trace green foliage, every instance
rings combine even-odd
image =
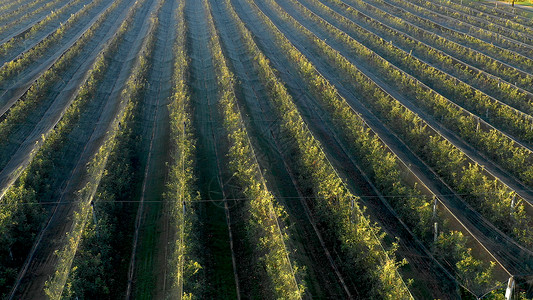
[[[296,278],[298,270],[292,263],[285,242],[288,237],[278,220],[282,214],[286,214],[281,207],[277,205],[273,196],[268,189],[258,163],[239,109],[234,89],[234,80],[233,75],[227,66],[220,43],[219,37],[212,18],[209,1],[204,0],[204,5],[207,11],[208,24],[211,35],[210,42],[217,78],[221,108],[224,121],[224,126],[227,132],[230,145],[229,153],[230,167],[243,189],[244,196],[250,200],[249,205],[250,217],[248,221],[249,225],[251,238],[255,240],[256,250],[270,280],[270,284],[277,299],[301,299],[304,291],[303,285],[298,283]]]
[[[366,126],[359,115],[353,111],[347,103],[326,80],[315,70],[309,69],[310,62],[300,53],[289,42],[262,13],[263,18],[275,32],[279,45],[287,52],[302,75],[306,79],[311,90],[331,113],[333,118],[346,135],[347,139],[352,141],[352,148],[365,163],[365,167],[375,183],[386,195],[392,195],[396,196],[392,205],[405,221],[425,243],[431,245],[431,232],[432,214],[430,204],[424,197],[420,197],[420,193],[416,186],[412,188],[404,183],[398,171],[394,171],[400,167],[398,158],[388,150],[382,141],[375,135],[369,135],[370,131]],[[349,76],[365,99],[369,99],[370,105],[381,109],[385,119],[395,123],[391,127],[402,129],[411,142],[425,144],[429,136],[425,134],[428,129],[421,119],[401,105],[365,76],[342,56],[304,27],[288,14],[274,1],[267,1],[278,15],[280,15],[296,29],[314,43],[321,53]],[[363,47],[322,19],[308,11],[297,2],[292,1],[299,9],[329,30],[335,33],[334,36],[345,42],[358,51],[358,55],[375,57],[368,48]],[[389,62],[383,61],[382,66],[389,66]],[[396,69],[394,74],[401,74]],[[323,91],[330,90],[329,94]],[[444,232],[449,231],[444,227]]]
[[[8,63],[2,68],[0,68],[0,77],[3,80],[20,73],[27,66],[45,54],[47,48],[59,42],[62,37],[64,37],[66,32],[79,22],[82,17],[87,17],[90,13],[97,5],[101,4],[102,0],[98,0],[85,5],[68,19],[64,24],[62,23],[55,31],[29,50],[24,53],[22,57],[18,57]],[[41,30],[58,19],[72,7],[78,5],[87,0],[76,0],[71,2],[57,10],[50,13],[47,17],[40,21],[23,34],[15,37],[0,46],[0,56],[8,55],[11,49],[24,44],[28,40],[35,36]]]
[[[455,19],[463,21],[485,29],[487,30],[476,29],[471,31],[491,41],[495,41],[499,38],[495,33],[509,36],[516,40],[527,43],[524,34],[533,34],[533,29],[528,27],[533,25],[533,21],[525,22],[522,19],[515,16],[503,15],[500,17],[496,17],[479,10],[484,8],[484,5],[477,5],[475,10],[449,0],[443,1],[436,5],[429,1],[417,0],[405,6],[420,12],[427,17],[434,16],[434,12],[444,14]],[[513,29],[511,30],[504,30],[506,29]]]
[[[479,166],[435,130],[431,128],[419,117],[381,88],[338,52],[319,39],[294,20],[290,19],[293,26],[300,29],[315,45],[318,50],[342,71],[344,75],[351,78],[357,91],[363,95],[362,99],[417,153],[424,157],[429,164],[459,192],[471,195],[465,199],[499,228],[529,248],[533,235],[533,231],[528,227],[532,219],[525,214],[522,199],[517,200],[517,209],[511,207],[511,200],[514,194],[507,186],[490,174],[481,170]],[[458,120],[462,125],[455,129],[470,140],[474,136],[479,136],[481,131],[472,115],[466,115],[459,109],[445,98],[424,87],[415,79],[396,68],[392,67],[390,63],[313,13],[301,4],[295,3],[298,9],[330,31],[338,40],[349,46],[357,56],[369,60],[385,78],[407,94],[412,93],[413,99],[422,98],[427,102],[432,102],[441,110],[433,111],[439,117],[439,112],[446,111],[451,115],[444,116],[445,120]],[[519,160],[515,165],[522,163],[521,168],[525,165],[525,156],[529,156],[529,151],[516,147],[513,142],[496,130],[491,130],[484,143],[492,145],[489,150],[503,152],[512,149],[514,156],[510,161]],[[373,171],[377,178],[377,182],[382,182],[379,176],[385,180],[381,188],[392,185],[395,177],[386,178],[388,170],[383,170],[384,166],[380,166],[378,161]],[[400,50],[368,32],[364,39],[370,41],[372,36],[379,46],[399,55]],[[344,23],[354,24],[317,1],[312,2]],[[402,56],[402,61],[414,60],[414,58]],[[431,69],[426,66],[424,70],[432,74]],[[419,212],[419,215],[429,217],[427,213]],[[338,119],[347,117],[339,114]],[[503,142],[507,142],[505,147],[501,147]],[[446,78],[439,79],[445,82]],[[429,224],[424,222],[418,225]],[[466,161],[470,163],[467,168]],[[407,223],[415,225],[412,221]]]
[[[37,0],[30,4],[25,7],[20,7],[19,9],[12,12],[8,14],[4,14],[0,16],[0,22],[17,15],[20,11],[24,9],[28,11],[28,12],[5,25],[0,28],[0,34],[4,34],[10,30],[16,25],[29,20],[36,15],[40,14],[47,11],[51,11],[51,8],[60,4],[66,0],[55,0],[51,1],[47,0]]]
[[[112,219],[111,224],[119,229],[113,229],[113,239],[109,241],[113,243],[121,241],[120,245],[115,245],[110,256],[99,256],[106,259],[101,263],[114,271],[124,266],[125,262],[115,257],[129,253],[129,246],[124,249],[125,241],[129,240],[127,232],[131,230],[131,223],[120,221],[118,216],[128,214],[129,207],[115,206],[112,201],[130,199],[135,190],[130,187],[135,185],[137,164],[134,155],[138,146],[138,141],[133,131],[139,101],[145,86],[145,77],[148,71],[147,62],[151,56],[155,36],[149,34],[141,49],[141,54],[133,68],[132,72],[120,97],[121,108],[114,119],[110,129],[107,133],[102,146],[94,156],[88,167],[88,182],[79,194],[78,208],[74,214],[73,227],[67,234],[67,240],[62,249],[56,252],[59,258],[54,276],[45,283],[45,294],[51,299],[60,299],[68,279],[69,293],[76,295],[87,295],[92,291],[101,292],[97,298],[102,298],[108,293],[114,298],[121,294],[125,284],[124,280],[117,282],[113,280],[100,280],[100,277],[69,277],[79,247],[83,240],[83,235],[86,230],[90,219],[89,214],[92,210],[91,206],[94,198],[113,203],[101,213],[104,221],[107,213]],[[136,1],[118,31],[113,40],[100,56],[100,60],[105,61],[109,54],[114,53],[144,1]],[[93,248],[81,254],[87,255],[84,260],[77,259],[76,264],[85,264],[87,259],[93,260],[100,255],[100,248]],[[151,17],[150,33],[158,26],[157,20]],[[93,75],[103,71],[105,67],[98,64],[93,70]],[[88,80],[87,84],[92,86],[96,83],[92,80]],[[130,209],[128,219],[132,220],[132,213]],[[77,272],[78,276],[90,274]],[[110,276],[114,272],[109,272],[105,275]],[[82,289],[88,287],[88,292]],[[123,236],[123,240],[117,237]]]
[[[300,115],[292,99],[270,65],[268,60],[256,45],[251,34],[234,10],[229,0],[225,2],[246,43],[247,49],[251,56],[255,57],[254,63],[260,74],[260,79],[267,88],[278,115],[282,121],[282,128],[285,135],[295,141],[294,149],[301,174],[305,187],[311,190],[316,200],[314,204],[324,222],[329,226],[341,245],[343,255],[350,264],[350,269],[356,271],[358,282],[364,282],[367,295],[371,298],[376,297],[394,299],[400,299],[411,298],[398,272],[398,267],[405,262],[396,262],[393,255],[394,249],[389,252],[383,249],[381,243],[383,235],[379,233],[379,228],[369,222],[357,202],[357,198],[349,192],[340,178],[328,161],[319,143],[313,136]],[[284,51],[289,54],[302,70],[313,71],[313,66],[294,48],[285,40],[281,45]],[[282,40],[283,36],[258,8],[252,4],[255,12],[268,25],[269,29],[278,39]],[[325,80],[315,77],[312,85],[330,95],[332,90],[324,86]],[[337,103],[339,109],[345,111],[350,110]],[[353,212],[351,208],[352,200],[356,201]],[[362,134],[363,138],[368,138],[366,134]]]
[[[29,114],[47,97],[53,87],[61,77],[62,73],[71,67],[71,63],[80,53],[83,48],[93,37],[95,33],[102,25],[111,12],[113,12],[122,1],[116,1],[109,7],[105,11],[89,30],[84,33],[68,51],[59,58],[53,66],[46,71],[35,81],[27,92],[7,111],[5,116],[0,123],[0,142],[6,142],[11,134],[18,124],[24,123]],[[0,81],[17,73],[18,67],[24,68],[26,63],[32,62],[31,50],[27,60],[23,59],[6,63],[0,70]],[[77,15],[74,21],[88,12],[83,10],[84,14]],[[92,2],[96,5],[98,1]]]
[[[493,277],[493,272],[495,265],[494,261],[488,264],[474,258],[471,253],[471,249],[467,247],[467,239],[461,232],[455,231],[449,231],[451,232],[439,234],[435,247],[435,253],[445,261],[455,263],[453,266],[454,271],[457,277],[461,278],[465,285],[476,291],[493,289],[492,288],[498,284]]]
[[[195,241],[193,237],[193,226],[195,222],[195,211],[192,203],[195,199],[194,192],[194,184],[195,180],[193,172],[195,149],[195,142],[193,138],[190,101],[188,88],[186,84],[189,65],[187,56],[186,41],[187,26],[184,15],[185,1],[181,1],[176,11],[177,27],[177,36],[174,46],[174,53],[175,57],[173,81],[174,89],[171,103],[169,105],[171,140],[172,146],[166,192],[164,196],[168,203],[171,217],[171,222],[174,233],[170,257],[168,261],[168,280],[171,286],[166,295],[167,299],[176,299],[180,296],[184,299],[197,299],[201,294],[201,281],[194,277],[202,267],[195,259],[196,253]]]

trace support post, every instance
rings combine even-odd
[[[505,299],[507,300],[511,300],[512,296],[515,286],[515,281],[513,276],[511,276],[508,281],[507,287],[505,295]]]
[[[434,221],[436,219],[437,207],[437,197],[435,196],[433,196],[433,217]]]
[[[436,221],[434,224],[434,242],[437,242],[438,236],[438,224]]]

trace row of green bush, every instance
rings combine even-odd
[[[330,7],[336,7],[334,11],[345,16],[350,16],[350,20],[354,22],[353,24],[347,20],[340,20],[344,18],[336,18],[347,24],[351,30],[365,32],[366,30],[361,27],[356,25],[355,22],[360,22],[367,25],[380,34],[383,39],[392,41],[410,53],[403,54],[406,56],[411,54],[439,69],[457,78],[495,98],[502,102],[527,114],[533,113],[533,96],[527,92],[511,84],[470,65],[412,37],[405,33],[389,26],[382,22],[393,24],[399,24],[405,22],[401,19],[393,16],[383,11],[375,9],[374,14],[379,14],[383,22],[371,17],[352,7],[344,2],[337,0],[331,0]],[[327,7],[321,8],[330,15],[332,9]],[[424,81],[431,87],[433,86],[432,81]],[[357,36],[363,36],[365,33],[353,33]]]
[[[230,169],[239,183],[243,194],[249,201],[244,202],[247,213],[248,235],[254,246],[256,254],[259,258],[270,282],[265,288],[274,292],[274,297],[278,299],[301,299],[304,291],[303,286],[297,282],[296,274],[298,270],[291,260],[285,241],[290,238],[287,234],[285,228],[279,223],[279,218],[287,213],[276,202],[273,195],[268,189],[246,129],[235,94],[235,79],[233,74],[229,69],[220,44],[220,39],[211,14],[211,8],[208,0],[204,0],[210,36],[210,46],[217,78],[219,103],[223,118],[224,127],[228,135],[229,149],[228,153]]]
[[[30,65],[45,55],[48,48],[57,45],[70,29],[79,23],[81,18],[89,16],[94,8],[100,4],[103,0],[98,0],[90,3],[71,16],[65,23],[60,25],[55,31],[47,36],[36,45],[26,52],[5,63],[0,69],[0,83],[6,82],[15,78]],[[24,44],[29,39],[58,18],[73,5],[76,5],[86,0],[75,0],[49,15],[41,21],[33,26],[29,31],[20,36],[15,37],[0,46],[0,56],[9,55],[10,51],[15,47]]]
[[[364,291],[363,297],[375,297],[395,299],[407,299],[412,297],[398,272],[398,268],[404,263],[396,261],[394,255],[394,249],[384,250],[382,243],[383,235],[378,227],[370,222],[363,214],[364,209],[359,206],[358,198],[349,191],[328,160],[321,147],[320,141],[316,140],[304,121],[285,86],[276,74],[269,61],[256,45],[252,34],[246,27],[231,5],[230,0],[226,1],[232,17],[238,26],[246,44],[250,56],[255,58],[254,64],[259,72],[261,81],[266,87],[273,105],[276,109],[282,124],[282,133],[287,137],[295,141],[293,150],[295,154],[297,168],[301,174],[299,181],[310,192],[310,196],[313,200],[313,208],[330,230],[339,244],[346,268],[350,269],[351,279],[363,288],[357,290]],[[288,45],[282,48],[301,66],[299,68],[313,68],[297,50]],[[280,38],[280,33],[257,8],[255,4],[251,3],[255,14],[265,21],[271,31]],[[324,90],[325,94],[331,91]]]
[[[165,296],[169,299],[198,299],[201,295],[196,295],[199,283],[194,276],[201,267],[196,258],[197,243],[194,232],[196,221],[194,201],[198,198],[195,186],[194,168],[196,151],[192,119],[190,92],[188,86],[189,58],[187,51],[187,36],[188,30],[184,12],[186,1],[180,1],[175,14],[178,22],[176,29],[177,34],[174,46],[174,57],[173,94],[169,105],[171,153],[168,177],[166,184],[166,191],[164,195],[171,218],[171,233],[169,242],[170,248],[169,253],[167,279],[170,286]]]
[[[489,19],[487,20],[481,19],[475,14],[467,14],[446,5],[436,5],[422,1],[415,1],[404,6],[420,15],[433,20],[441,20],[440,24],[444,25],[453,29],[465,32],[482,40],[491,42],[503,48],[510,49],[526,56],[530,57],[532,49],[527,44],[532,44],[532,38],[527,36],[533,30],[522,25],[510,21],[506,27],[506,22],[498,18]]]
[[[15,15],[20,14],[27,10],[31,9],[33,6],[37,5],[38,0],[12,0],[10,1],[6,1],[1,5],[0,6],[0,14],[2,14],[2,20],[4,20],[12,16],[17,16]]]
[[[392,27],[411,35],[415,38],[447,53],[452,56],[480,69],[485,71],[524,89],[533,92],[533,76],[512,66],[504,63],[481,52],[444,37],[441,37],[430,29],[426,29],[409,22],[408,14],[401,15],[401,17],[391,15],[379,9],[367,2],[355,0],[349,2],[345,2],[362,11],[366,11],[372,13],[372,17]]]
[[[9,34],[9,31],[16,25],[29,20],[36,15],[43,13],[58,5],[64,5],[73,0],[36,0],[26,6],[23,6],[18,9],[11,12],[7,14],[0,16],[0,22],[4,21],[9,20],[8,23],[0,27],[0,34]]]
[[[94,65],[88,80],[80,90],[77,96],[53,130],[43,136],[42,144],[31,153],[30,164],[24,169],[19,171],[20,175],[13,185],[6,190],[1,200],[0,213],[0,237],[2,241],[0,248],[0,263],[3,267],[0,272],[0,283],[1,290],[6,291],[18,273],[18,269],[23,262],[43,221],[47,214],[38,203],[50,198],[50,185],[54,183],[56,167],[63,158],[69,133],[71,132],[88,104],[95,95],[98,82],[102,79],[103,73],[106,66],[102,55]],[[116,2],[116,7],[120,2]],[[79,47],[83,46],[82,42]]]
[[[8,143],[10,136],[13,132],[20,124],[24,124],[28,115],[46,99],[47,99],[52,87],[61,79],[62,74],[70,68],[72,63],[92,39],[107,19],[117,8],[124,1],[122,0],[113,3],[85,33],[77,40],[75,44],[56,61],[52,67],[45,71],[2,117],[0,124],[0,149]]]
[[[52,299],[60,299],[66,284],[67,289],[64,297],[72,299],[116,299],[122,297],[126,290],[127,274],[131,252],[131,243],[137,204],[126,203],[122,201],[130,201],[135,198],[141,175],[138,155],[140,142],[136,128],[140,114],[140,103],[145,92],[152,53],[154,47],[158,22],[157,15],[164,1],[160,1],[150,17],[150,26],[125,86],[119,97],[119,109],[106,135],[105,141],[96,154],[88,167],[89,181],[79,194],[79,208],[75,215],[73,228],[67,235],[67,242],[58,252],[59,261],[54,275],[46,284],[45,293]],[[151,5],[150,1],[137,0],[119,29],[119,37],[112,42],[118,48],[124,35],[138,19],[138,13],[143,6]],[[90,216],[91,212],[96,215],[97,224],[93,224],[94,230],[86,232],[88,224],[93,220]]]
[[[451,29],[432,20],[412,13],[405,10],[397,13],[407,21],[409,21],[438,34],[447,39],[453,40],[465,46],[475,49],[501,61],[505,62],[515,67],[531,74],[533,70],[533,59],[518,53],[513,50],[504,48],[497,46],[497,42],[487,42],[468,34]],[[399,0],[390,0],[400,5],[404,3]]]
[[[484,12],[485,5],[479,5],[474,8],[476,9],[471,8],[466,5],[461,5],[449,0],[439,2],[440,5],[436,5],[429,1],[416,0],[412,2],[431,10],[440,12],[444,14],[465,20],[471,22],[477,26],[485,26],[491,30],[495,28],[494,23],[514,31],[516,31],[513,37],[519,39],[521,35],[517,32],[521,32],[526,34],[533,35],[533,22],[529,20],[529,23],[521,18],[510,19],[508,15],[501,15],[497,17]],[[483,20],[484,22],[478,21]]]
[[[278,31],[279,45],[288,53],[294,53],[292,59],[304,78],[308,81],[308,85],[322,103],[330,113],[333,120],[338,125],[346,139],[352,142],[350,146],[370,176],[373,182],[384,195],[395,196],[391,204],[403,220],[422,241],[431,249],[439,248],[439,243],[433,244],[432,224],[437,221],[441,226],[440,233],[437,241],[446,241],[452,236],[464,236],[459,232],[450,231],[441,219],[433,217],[430,200],[422,196],[421,190],[417,186],[411,187],[409,183],[404,180],[400,170],[400,161],[396,155],[390,151],[382,140],[366,126],[364,121],[337,92],[335,88],[315,70],[312,64]],[[492,277],[493,263],[485,263],[473,257],[470,249],[466,248],[453,252],[457,254],[450,257],[436,257],[440,260],[451,266],[459,278],[468,278],[475,274],[474,278],[481,279],[468,288],[479,290],[485,290],[494,284]],[[340,55],[302,26],[273,1],[267,1],[278,15],[292,24],[293,28],[307,36],[323,49],[328,49],[328,53],[322,53],[329,58],[343,59]],[[376,84],[369,79],[362,77],[350,82],[363,86],[363,90],[367,90],[369,94],[373,92],[372,86]]]
[[[527,247],[533,246],[533,232],[529,227],[532,218],[526,215],[522,198],[517,200],[515,211],[512,203],[516,195],[513,191],[498,179],[488,173],[483,171],[481,167],[433,129],[422,119],[381,88],[338,52],[331,48],[324,42],[319,42],[315,35],[309,31],[305,31],[309,39],[313,40],[316,48],[342,71],[344,75],[350,78],[364,102],[392,129],[417,153],[423,157],[429,165],[455,189],[460,192],[468,195],[465,199],[499,228]],[[297,9],[301,11],[311,20],[320,24],[342,43],[348,46],[358,57],[368,59],[380,74],[390,82],[399,82],[403,84],[395,84],[400,90],[416,99],[423,98],[425,100],[432,99],[430,89],[424,92],[414,93],[409,92],[421,85],[414,79],[410,78],[400,70],[392,68],[389,62],[378,56],[369,49],[312,12],[300,3],[293,2]],[[401,51],[382,40],[380,44],[385,51],[388,46],[401,56]],[[350,22],[338,14],[331,12],[332,16],[346,22]],[[497,136],[497,131],[493,130],[492,134]],[[370,34],[368,37],[380,39]],[[403,56],[405,62],[410,59]],[[427,67],[429,73],[431,73],[431,67]],[[294,23],[295,27],[302,25]],[[422,64],[415,60],[416,64]]]

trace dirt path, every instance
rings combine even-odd
[[[164,281],[168,262],[166,258],[166,246],[169,242],[165,224],[168,222],[168,212],[164,210],[165,206],[162,195],[165,189],[166,175],[166,164],[169,152],[169,120],[167,107],[172,90],[171,84],[172,80],[173,57],[172,53],[176,32],[176,23],[174,12],[177,1],[171,0],[166,0],[163,5],[158,16],[159,23],[156,35],[156,41],[151,64],[151,71],[148,79],[149,85],[140,110],[143,114],[138,118],[142,121],[138,126],[141,135],[143,148],[140,156],[147,158],[142,164],[145,170],[141,195],[141,199],[144,203],[140,226],[132,289],[132,298],[137,299],[162,299],[165,295]]]
[[[119,104],[117,100],[130,73],[133,64],[149,27],[148,16],[154,8],[156,1],[146,1],[142,8],[137,13],[137,20],[127,32],[123,42],[116,53],[95,98],[84,114],[78,126],[69,136],[70,146],[66,151],[67,155],[72,156],[72,161],[65,160],[69,166],[62,166],[59,170],[68,175],[56,190],[61,193],[58,197],[51,200],[63,203],[68,203],[76,199],[76,193],[83,185],[86,172],[85,168],[86,164],[101,145],[109,126],[117,112]],[[21,280],[21,284],[15,297],[37,299],[43,296],[43,287],[44,283],[55,269],[57,257],[52,253],[63,244],[63,239],[71,224],[70,216],[75,208],[75,206],[64,204],[58,206],[57,210],[50,218],[48,227],[43,234],[43,242],[35,247],[34,253],[28,263],[28,268]],[[94,124],[88,127],[87,124]]]
[[[359,102],[354,93],[347,92],[351,87],[342,81],[337,71],[329,64],[312,52],[312,46],[303,38],[296,33],[291,27],[286,25],[270,12],[269,16],[279,27],[282,31],[317,67],[319,71],[337,87],[340,94],[359,112],[364,116],[367,122],[379,135],[385,142],[411,170],[417,176],[437,195],[444,195],[441,200],[465,226],[489,251],[511,274],[526,274],[531,267],[528,263],[533,262],[529,257],[529,253],[519,246],[511,239],[499,231],[495,227],[462,201],[446,184],[442,182],[430,168],[400,140]],[[312,23],[308,22],[304,24],[312,30],[319,32]],[[331,39],[327,39],[327,43],[331,43]],[[270,11],[265,6],[265,11]],[[378,79],[374,75],[372,79]]]

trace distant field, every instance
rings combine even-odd
[[[505,299],[506,291],[514,299],[533,299],[533,12],[487,1],[449,0],[5,0],[0,2],[0,298],[14,299]],[[533,6],[530,0],[516,3]]]

